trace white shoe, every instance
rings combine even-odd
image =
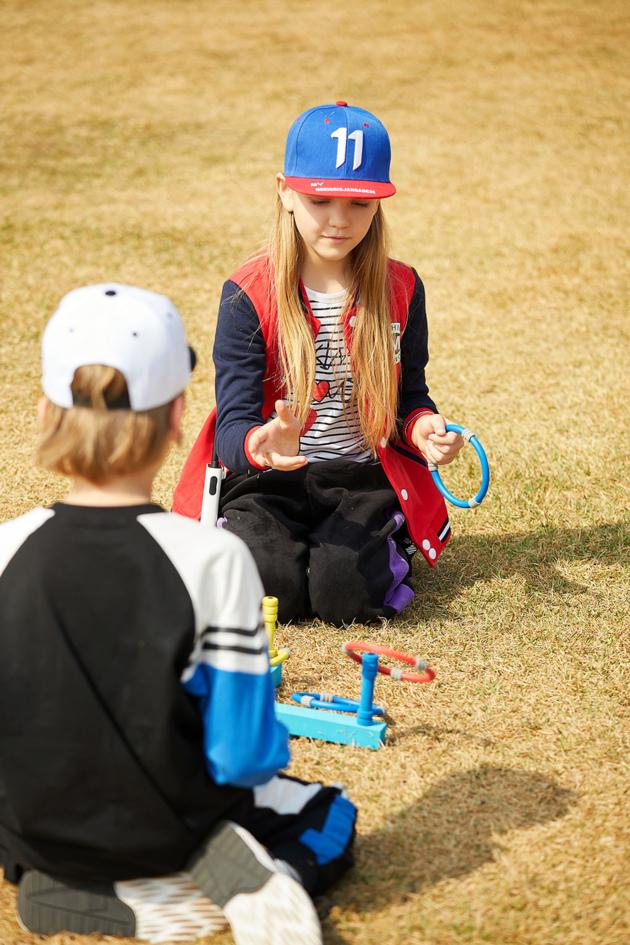
[[[213,832],[200,855],[187,868],[204,894],[222,909],[229,922],[236,945],[323,945],[320,923],[311,898],[301,884],[279,868],[266,849],[244,828],[234,823],[225,821]]]

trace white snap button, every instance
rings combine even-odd
[[[428,551],[431,547],[430,541],[428,539],[424,539],[422,543],[422,546],[423,550]]]
[[[401,492],[401,496],[403,500],[407,500],[408,498],[408,493],[406,489],[402,489]]]
[[[386,438],[382,438],[380,442],[381,447],[384,448],[386,447],[388,442]]]
[[[349,325],[353,328],[356,322],[356,316],[352,316],[349,320]]]
[[[431,560],[435,560],[437,556],[437,553],[435,548],[431,547],[428,552],[429,557]]]

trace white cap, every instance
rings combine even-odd
[[[131,410],[143,411],[168,403],[186,388],[192,369],[192,352],[186,341],[183,325],[178,311],[167,297],[144,289],[112,282],[78,288],[65,295],[46,327],[42,341],[42,380],[44,393],[53,403],[66,408],[73,407],[72,383],[75,371],[80,367],[96,363],[118,369],[126,379]]]

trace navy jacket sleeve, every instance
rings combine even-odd
[[[425,303],[425,295],[423,283],[414,269],[415,283],[413,295],[410,303],[406,328],[401,340],[401,366],[398,417],[401,428],[419,412],[426,411],[437,413],[437,407],[429,395],[425,375],[425,368],[429,359],[428,348],[428,330]]]
[[[235,473],[255,468],[248,462],[244,448],[245,436],[251,428],[262,424],[263,389],[262,385],[265,368],[265,344],[257,314],[249,297],[236,283],[229,280],[224,284],[220,304],[213,353],[215,368],[215,391],[217,408],[216,445],[217,454],[223,465]]]

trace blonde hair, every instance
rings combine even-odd
[[[45,468],[72,477],[79,477],[96,484],[101,484],[115,477],[135,473],[159,461],[166,453],[169,445],[170,417],[171,403],[138,413],[128,409],[112,409],[111,405],[124,401],[128,396],[125,378],[117,369],[100,365],[88,365],[76,370],[71,387],[75,401],[83,405],[66,409],[47,401],[36,449],[36,461]]]
[[[383,437],[389,439],[395,431],[398,389],[390,314],[390,288],[388,274],[388,231],[380,204],[366,235],[350,256],[352,278],[343,319],[349,307],[357,302],[357,317],[353,328],[350,358],[353,383],[350,405],[356,407],[365,444],[374,452]],[[309,413],[315,376],[315,346],[310,322],[305,318],[300,299],[299,284],[304,252],[302,240],[293,218],[277,196],[274,222],[269,248],[269,255],[274,275],[275,299],[277,306],[277,343],[283,384],[288,402],[303,424]]]

